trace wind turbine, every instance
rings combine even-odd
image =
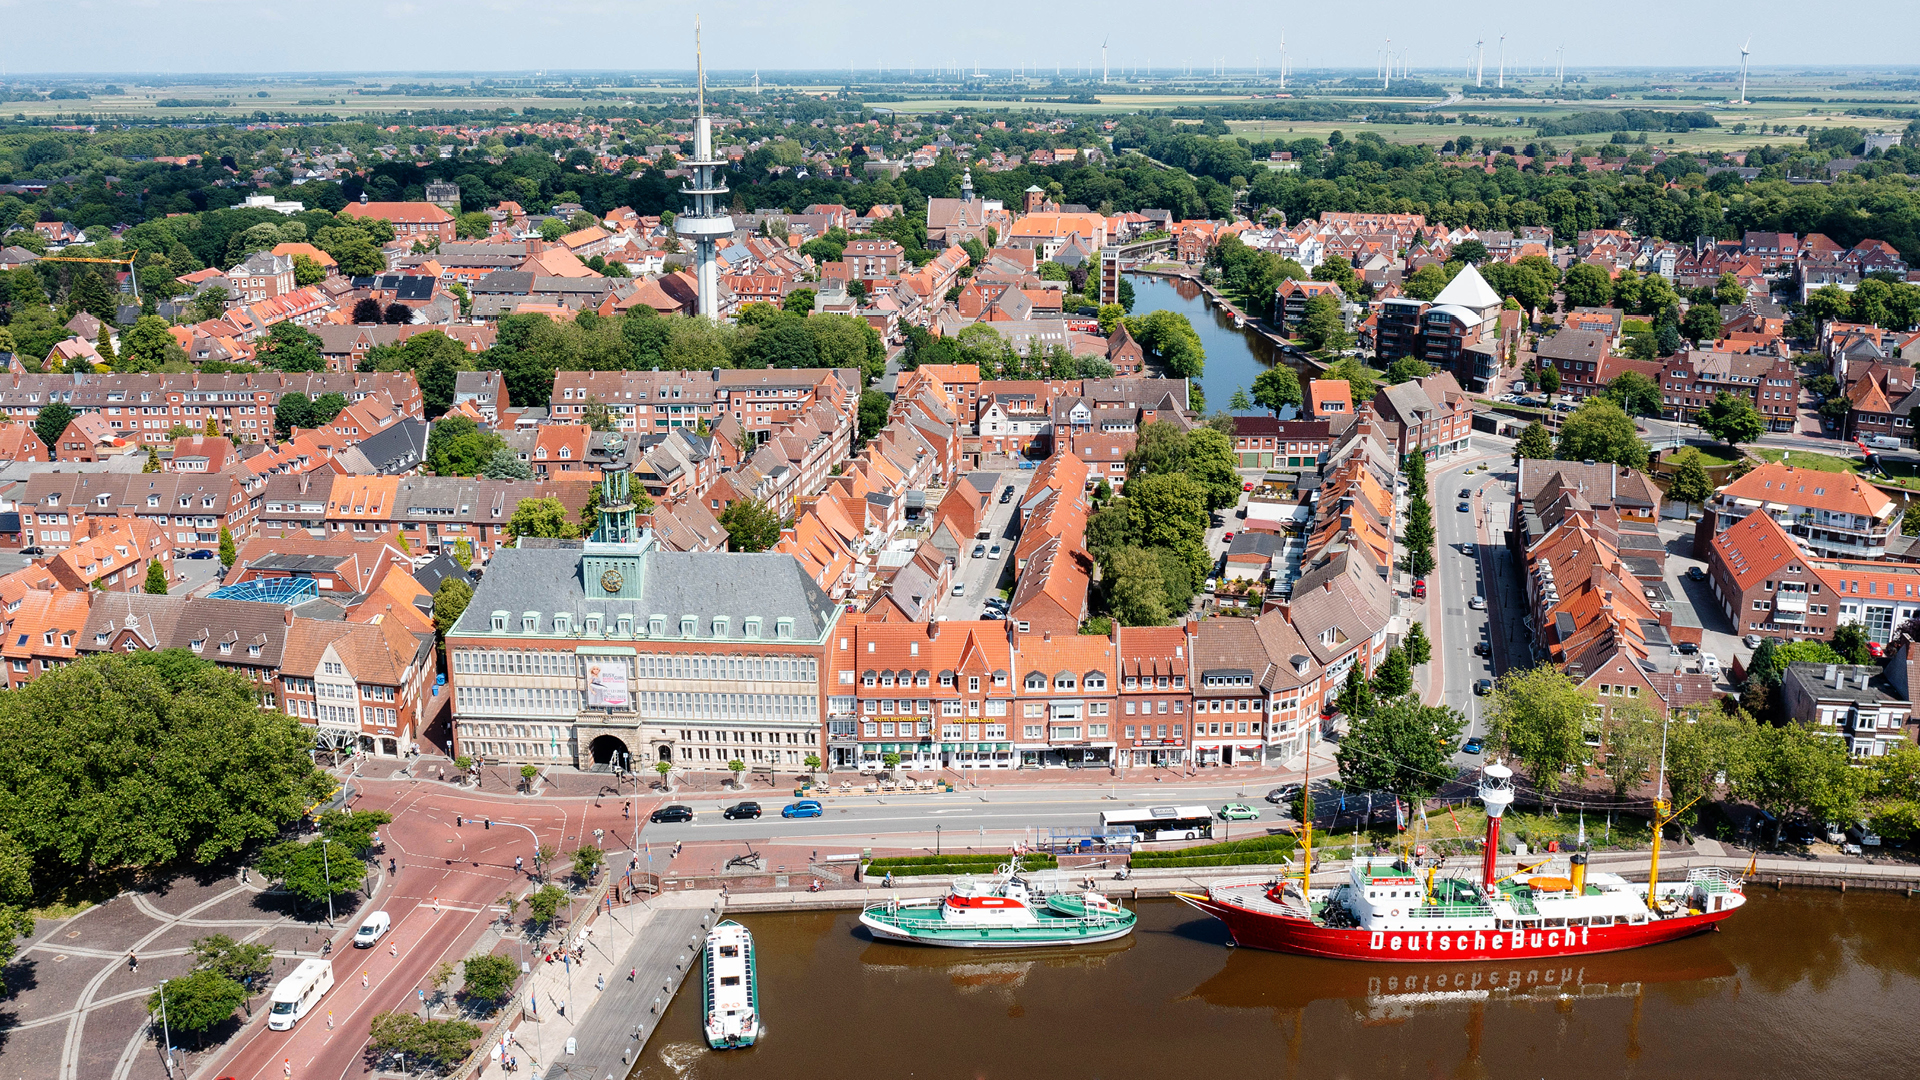
[[[1748,59],[1750,52],[1751,36],[1741,48],[1741,88],[1739,100],[1736,104],[1745,105],[1750,104],[1747,100],[1747,87]]]
[[[1564,87],[1564,45],[1560,45],[1557,51],[1557,70],[1556,74],[1557,82],[1560,87]]]
[[[1476,55],[1474,79],[1476,88],[1483,86],[1484,56],[1484,38],[1476,41]]]
[[[1499,63],[1497,88],[1504,88],[1504,44],[1505,36],[1503,33],[1499,40],[1500,44],[1499,49]]]
[[[1103,38],[1102,51],[1102,62],[1103,70],[1102,83],[1105,84],[1108,80],[1108,64],[1107,57],[1108,39]]]
[[[1284,29],[1280,35],[1279,88],[1284,92],[1287,67],[1287,59],[1284,34]]]
[[[1392,58],[1391,47],[1391,40],[1389,36],[1386,40],[1386,48],[1383,56],[1382,75],[1383,82],[1382,87],[1384,92],[1390,85]]]

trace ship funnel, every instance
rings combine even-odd
[[[1514,799],[1511,768],[1495,763],[1485,767],[1477,794],[1483,802],[1487,816],[1498,819]]]
[[[1571,858],[1571,886],[1574,896],[1584,896],[1587,870],[1587,855],[1583,853],[1576,853]]]

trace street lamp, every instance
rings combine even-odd
[[[334,925],[333,893],[331,888],[330,871],[330,865],[327,846],[329,842],[327,838],[322,837],[321,842],[323,854],[323,872],[327,886],[328,920],[330,928]]]
[[[942,827],[940,823],[936,823],[936,856],[940,856],[941,844],[941,829]]]

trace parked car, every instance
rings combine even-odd
[[[670,804],[654,810],[649,817],[649,821],[654,823],[669,822],[685,822],[694,820],[694,812],[691,807],[681,804]]]
[[[1876,659],[1884,659],[1886,652],[1886,648],[1883,643],[1870,641],[1867,646],[1869,652],[1872,657]]]
[[[965,594],[965,583],[961,581],[957,581],[952,584],[951,594],[956,597],[963,597]]]
[[[1477,656],[1490,658],[1491,654],[1490,642],[1480,641],[1474,644],[1472,652]]]
[[[726,808],[723,812],[723,817],[727,819],[756,819],[762,817],[762,807],[755,801],[743,801]]]
[[[368,916],[353,938],[354,948],[371,948],[391,929],[391,917],[386,911],[382,910],[373,912]]]
[[[1469,599],[1469,607],[1475,610],[1486,610],[1486,602],[1483,596],[1476,595]]]
[[[1227,821],[1244,820],[1258,820],[1259,812],[1256,808],[1240,803],[1230,803],[1222,806],[1218,812],[1220,818]]]
[[[1706,575],[1703,569],[1698,566],[1690,567],[1687,573],[1687,577],[1691,580],[1697,582],[1702,582],[1706,580]]]
[[[1747,648],[1756,649],[1761,645],[1762,640],[1758,634],[1749,634],[1742,637],[1742,642]]]
[[[196,560],[201,560],[215,558],[215,552],[205,549],[198,549],[189,553],[185,558]]]
[[[1471,755],[1478,755],[1483,752],[1485,745],[1484,740],[1480,737],[1476,736],[1468,739],[1461,745],[1461,752]]]
[[[1412,585],[1412,596],[1415,598],[1424,598],[1427,593],[1427,586],[1424,579],[1415,579]]]
[[[1718,658],[1712,653],[1702,653],[1701,658],[1702,670],[1709,675],[1719,675],[1721,668]]]
[[[782,809],[781,816],[785,818],[821,817],[824,812],[821,802],[811,799],[802,799],[788,805]]]
[[[1279,805],[1288,803],[1300,793],[1300,784],[1289,784],[1270,790],[1265,797],[1267,802]]]
[[[1223,542],[1230,543],[1233,539],[1235,534],[1231,531],[1223,533]]]
[[[1674,649],[1680,654],[1690,656],[1699,653],[1699,644],[1690,642],[1681,642],[1674,645]]]
[[[1254,485],[1251,481],[1243,482],[1243,492],[1252,492],[1254,489]]]
[[[1482,678],[1476,681],[1474,685],[1473,692],[1479,696],[1485,696],[1491,693],[1493,683],[1491,679]]]
[[[971,557],[975,559],[979,559],[984,557],[986,550],[986,544],[976,544],[971,553]]]
[[[988,551],[987,558],[995,560],[1001,559],[1002,554],[1002,546],[996,542]]]

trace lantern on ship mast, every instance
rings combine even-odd
[[[1514,800],[1511,768],[1496,763],[1487,765],[1484,769],[1478,792],[1488,818],[1483,871],[1483,883],[1490,892],[1494,889],[1497,878],[1496,870],[1501,816]]]

